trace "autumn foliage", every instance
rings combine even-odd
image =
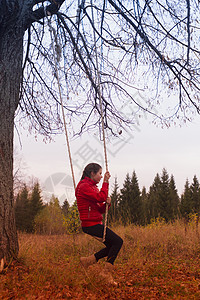
[[[20,250],[18,261],[12,261],[0,276],[0,299],[115,299],[200,299],[200,266],[199,262],[200,254],[198,224],[194,215],[187,224],[180,220],[166,224],[163,219],[155,219],[145,227],[132,225],[124,227],[120,226],[113,229],[124,239],[124,244],[116,261],[116,271],[114,275],[115,279],[118,283],[117,287],[108,286],[99,276],[99,272],[104,262],[100,262],[96,265],[90,267],[86,273],[79,263],[79,257],[89,255],[103,246],[97,241],[82,233],[74,235],[53,235],[19,234]]]

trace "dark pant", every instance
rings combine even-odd
[[[95,256],[97,261],[102,258],[107,257],[107,261],[112,264],[113,264],[122,246],[123,242],[123,240],[116,234],[111,230],[108,228],[106,228],[106,234],[104,243],[106,247],[102,249],[98,252],[94,254]],[[93,226],[87,227],[82,227],[83,232],[90,235],[94,237],[102,238],[103,236],[104,229],[104,225],[100,224],[98,224]]]

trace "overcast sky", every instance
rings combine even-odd
[[[191,183],[194,175],[200,180],[199,172],[200,168],[200,158],[199,160],[200,146],[199,132],[200,126],[200,116],[197,116],[192,122],[185,125],[163,129],[154,125],[148,117],[141,120],[139,126],[134,126],[132,130],[123,131],[119,138],[115,138],[111,143],[107,143],[107,148],[109,164],[109,168],[111,175],[111,192],[115,176],[121,189],[127,172],[131,175],[134,169],[137,175],[140,188],[144,186],[148,190],[154,179],[157,173],[161,174],[163,167],[167,169],[169,175],[173,174],[179,194],[183,192],[186,179]],[[32,176],[37,177],[43,190],[45,190],[44,197],[46,201],[53,193],[59,198],[61,205],[66,197],[71,204],[74,199],[74,192],[71,177],[71,173],[65,139],[65,135],[58,135],[54,142],[45,144],[39,136],[36,142],[34,137],[29,135],[21,129],[20,132],[21,145],[20,146],[18,134],[15,135],[15,147],[28,168],[24,171],[26,175],[25,179]],[[71,149],[75,174],[77,183],[86,164],[93,161],[102,164],[105,172],[103,146],[99,139],[92,134],[86,134],[71,141]]]

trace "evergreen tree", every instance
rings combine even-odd
[[[70,207],[69,202],[66,200],[68,199],[66,199],[63,204],[62,207],[63,214],[66,216],[68,215]]]
[[[200,187],[199,182],[196,175],[194,175],[192,184],[190,186],[192,202],[191,204],[192,206],[192,211],[195,213],[199,213],[200,211]]]
[[[131,217],[130,209],[131,193],[131,180],[129,174],[127,173],[123,186],[123,187],[120,191],[119,208],[119,212],[120,218],[123,224],[125,225],[129,223],[130,223]]]
[[[139,187],[138,181],[135,170],[132,174],[131,181],[131,200],[130,205],[131,219],[131,223],[140,224],[142,223],[143,219],[142,210],[142,206],[141,193]]]
[[[187,178],[184,188],[184,192],[181,197],[180,209],[181,213],[182,216],[185,217],[191,212],[192,212],[192,195],[191,190],[190,188],[188,179]]]
[[[27,186],[25,184],[24,186],[20,192],[17,195],[15,203],[15,214],[16,224],[17,230],[23,231],[27,231],[27,227],[28,229],[30,225],[29,211],[30,207],[29,208],[28,190]]]
[[[178,194],[176,187],[175,182],[173,175],[172,174],[169,183],[169,187],[170,199],[168,211],[169,211],[169,219],[171,220],[176,219],[179,213],[179,208],[180,202]]]
[[[172,175],[170,179],[167,171],[164,167],[162,171],[161,177],[157,174],[154,180],[154,184],[150,187],[149,200],[149,210],[150,214],[149,219],[154,218],[161,217],[165,219],[167,221],[174,219],[177,215],[178,211],[179,199],[176,188],[174,178]]]
[[[147,203],[147,209],[146,213],[148,222],[149,223],[152,218],[157,218],[160,214],[160,207],[159,207],[161,188],[161,180],[159,174],[157,173],[154,179],[153,183],[150,187],[149,192]]]
[[[127,173],[126,178],[124,182],[123,188],[121,189],[119,205],[119,210],[122,221],[124,225],[130,223],[141,224],[142,220],[142,205],[139,187],[137,177],[135,171],[134,171],[131,178],[130,177]]]
[[[166,169],[164,168],[162,172],[160,189],[158,206],[159,212],[159,216],[164,218],[166,221],[170,220],[171,209],[170,206],[171,202],[170,197],[169,180],[169,176]]]
[[[113,186],[113,191],[110,197],[111,197],[111,206],[109,210],[108,215],[109,222],[116,222],[116,221],[118,217],[118,211],[117,213],[118,206],[120,195],[118,191],[119,187],[117,182],[117,178],[115,178],[114,187]]]
[[[38,182],[34,185],[30,198],[30,219],[31,221],[30,228],[27,229],[29,230],[27,231],[32,232],[34,228],[34,220],[36,215],[42,210],[43,206],[43,202],[42,200],[40,186]]]
[[[142,210],[142,214],[143,218],[142,225],[144,225],[148,223],[148,214],[149,216],[148,207],[148,195],[145,187],[143,187],[142,190],[141,194]]]
[[[161,217],[165,219],[167,221],[172,220],[177,217],[178,213],[179,205],[179,198],[175,184],[175,181],[173,175],[171,175],[170,179],[166,169],[164,167],[162,171],[161,177],[157,174],[151,187],[150,188],[147,204],[147,218],[148,222],[153,218]]]

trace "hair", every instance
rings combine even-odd
[[[86,177],[92,178],[91,177],[91,173],[93,172],[95,174],[101,169],[103,168],[98,164],[96,163],[91,163],[87,165],[83,171],[83,173],[81,179],[82,180]]]

